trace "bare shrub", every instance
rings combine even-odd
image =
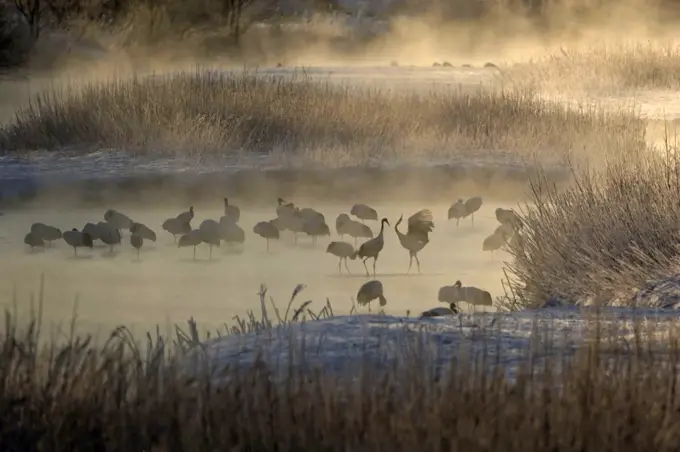
[[[288,77],[200,70],[169,75],[122,78],[107,82],[91,82],[63,88],[53,88],[36,95],[27,106],[18,110],[14,122],[4,127],[2,145],[5,150],[54,149],[67,148],[88,151],[98,148],[124,148],[140,152],[153,151],[188,153],[216,152],[237,154],[243,152],[271,153],[281,151],[285,155],[322,164],[347,164],[396,159],[450,159],[473,156],[478,159],[489,155],[518,160],[538,154],[543,162],[564,163],[574,150],[581,156],[640,151],[644,146],[644,122],[627,109],[608,114],[596,108],[577,111],[558,104],[536,99],[528,92],[487,91],[483,90],[434,92],[423,94],[387,92],[314,81],[303,75]]]
[[[570,188],[557,192],[544,179],[534,182],[533,199],[524,209],[523,216],[525,227],[523,231],[524,243],[511,249],[514,259],[508,266],[510,278],[523,299],[520,307],[540,306],[549,298],[556,297],[572,303],[630,304],[633,290],[648,280],[677,270],[678,240],[680,236],[680,164],[676,151],[668,147],[666,153],[650,153],[611,162],[601,171],[576,174],[574,183]]]

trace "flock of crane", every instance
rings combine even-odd
[[[43,248],[62,238],[73,250],[76,257],[79,248],[93,248],[97,239],[113,251],[115,246],[122,244],[124,230],[129,230],[129,243],[137,252],[137,259],[145,241],[157,241],[156,233],[147,225],[134,221],[129,216],[110,208],[104,214],[104,221],[86,223],[81,230],[75,229],[62,232],[59,228],[42,223],[33,223],[23,242],[32,248]],[[381,218],[379,233],[375,236],[365,221],[379,221],[379,216],[376,210],[364,204],[355,204],[348,213],[342,213],[336,218],[335,227],[337,233],[342,239],[346,235],[354,239],[354,245],[346,241],[330,241],[325,252],[338,257],[338,272],[342,274],[342,263],[350,274],[347,259],[361,259],[367,276],[371,276],[366,261],[372,259],[373,274],[375,278],[377,261],[384,246],[385,225],[391,226],[387,218]],[[178,247],[192,247],[194,260],[198,245],[205,244],[209,245],[209,259],[212,259],[212,248],[223,243],[230,245],[242,244],[245,240],[245,232],[239,224],[241,213],[239,207],[229,204],[228,198],[224,198],[224,215],[217,220],[205,219],[197,228],[191,227],[194,216],[194,207],[162,222],[162,229],[172,234]],[[323,214],[309,207],[300,207],[279,198],[274,219],[255,223],[253,232],[266,240],[266,248],[269,253],[269,240],[278,240],[284,231],[291,231],[297,244],[298,234],[310,235],[314,244],[319,236],[331,236],[331,231]],[[403,220],[403,214],[393,227],[401,245],[409,254],[409,273],[415,260],[420,273],[420,263],[418,255],[430,241],[429,235],[434,229],[433,215],[429,209],[422,209],[407,218],[404,233],[399,228]],[[488,292],[472,287],[465,287],[458,281],[452,286],[441,287],[439,294],[439,301],[450,303],[448,308],[439,308],[425,312],[423,316],[434,316],[454,314],[458,312],[457,302],[465,301],[473,305],[491,305],[491,297]],[[499,225],[494,232],[483,241],[482,250],[492,252],[501,248],[512,241],[520,247],[522,242],[522,221],[513,210],[497,208],[495,212]],[[474,226],[474,215],[482,206],[482,197],[474,197],[465,201],[461,198],[448,209],[448,220],[456,220],[457,227],[461,220],[470,217]],[[386,304],[381,281],[373,280],[363,284],[357,295],[357,303],[370,306],[370,302],[377,299],[382,307]],[[360,239],[367,239],[358,248],[356,241]]]

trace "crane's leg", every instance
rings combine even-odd
[[[410,256],[409,262],[409,266],[407,272],[408,275],[410,272],[411,266],[412,268],[413,253],[409,251],[409,258]]]
[[[297,245],[297,241],[298,237],[297,232],[294,232],[294,245]]]
[[[351,275],[351,272],[348,267],[347,264],[347,259],[345,256],[344,261],[345,267],[349,275],[350,273]]]
[[[269,254],[269,240],[267,237],[266,242],[266,250]],[[297,236],[296,237],[297,239]]]
[[[342,273],[341,270],[342,256],[340,259],[339,257],[338,269],[340,275]]]
[[[140,248],[138,248],[137,251],[137,259],[140,260]]]
[[[414,255],[417,265],[419,275],[421,273],[420,264],[417,254],[418,253],[414,253]]]
[[[472,227],[473,225],[474,227],[474,212],[471,216]]]
[[[194,246],[193,251],[193,260],[196,260],[196,246]]]
[[[376,275],[376,265],[378,256],[374,257],[373,268],[373,274],[375,278]]]
[[[74,246],[74,257],[77,257],[77,247]]]
[[[366,265],[366,261],[368,258],[367,256],[364,260],[363,258],[363,262],[366,272],[366,276],[370,276],[370,274]]]
[[[209,260],[213,259],[212,258],[212,252],[213,246],[211,243],[209,246]]]
[[[459,226],[460,218],[455,219],[457,220],[456,224],[457,228]]]
[[[177,238],[176,234],[173,234],[174,243],[176,244],[177,242]]]

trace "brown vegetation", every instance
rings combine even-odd
[[[316,82],[305,76],[287,77],[200,70],[169,75],[124,78],[107,82],[92,82],[65,88],[51,88],[33,97],[29,105],[17,111],[15,120],[0,133],[0,145],[3,150],[76,149],[85,152],[100,148],[122,148],[137,152],[154,151],[186,154],[212,152],[239,154],[252,152],[281,155],[282,159],[333,166],[382,161],[450,160],[461,157],[483,158],[491,154],[506,160],[519,161],[537,156],[543,163],[564,163],[572,155],[606,158],[610,153],[635,152],[644,148],[644,122],[629,110],[607,113],[596,108],[578,111],[559,104],[537,99],[531,93],[486,90],[429,92],[425,95],[371,90]]]
[[[70,336],[66,344],[40,342],[40,323],[32,322],[21,329],[8,313],[0,343],[0,449],[30,451],[110,450],[114,451],[253,450],[338,451],[352,450],[437,451],[563,451],[582,450],[615,451],[675,451],[680,447],[677,384],[677,364],[680,357],[676,328],[659,337],[638,328],[630,345],[596,327],[590,340],[574,354],[556,354],[551,350],[552,332],[534,331],[535,343],[510,380],[491,342],[478,354],[461,347],[445,375],[434,381],[430,365],[425,343],[403,341],[405,363],[379,367],[367,365],[359,375],[343,375],[322,369],[306,373],[295,367],[288,368],[283,381],[273,378],[275,370],[266,360],[225,369],[219,386],[200,376],[190,377],[182,369],[182,360],[190,346],[181,333],[173,344],[166,338],[149,336],[144,346],[136,343],[125,328],[118,328],[102,346],[95,346],[89,337]],[[268,322],[252,320],[240,329],[265,334]]]
[[[589,299],[597,303],[630,305],[634,289],[642,286],[646,280],[676,273],[678,268],[678,239],[680,235],[680,163],[676,149],[667,144],[667,151],[647,152],[638,156],[630,155],[623,160],[613,160],[601,171],[576,174],[574,183],[567,189],[557,192],[547,180],[535,182],[532,200],[524,207],[523,217],[525,224],[523,246],[512,249],[514,260],[509,266],[510,279],[517,279],[513,287],[520,295],[523,307],[540,305],[552,296],[574,303]]]
[[[544,91],[567,92],[571,94],[585,93],[596,94],[617,94],[637,89],[677,89],[680,85],[680,46],[676,40],[645,43],[598,45],[572,49],[566,48],[554,55],[519,65],[508,71],[508,77],[519,86]]]

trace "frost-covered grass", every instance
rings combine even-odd
[[[645,320],[629,311],[625,322],[572,311],[499,315],[492,326],[484,317],[422,322],[378,315],[334,318],[330,305],[314,314],[292,298],[287,310],[270,307],[263,292],[257,312],[228,330],[227,336],[202,343],[194,326],[187,335],[178,328],[175,340],[155,333],[138,344],[125,328],[117,328],[102,345],[73,333],[64,340],[41,341],[40,321],[19,325],[8,312],[0,345],[0,449],[5,450],[290,450],[302,451],[391,450],[400,451],[499,450],[516,451],[573,450],[677,450],[680,419],[676,394],[678,357],[677,321],[669,316]],[[204,372],[215,360],[218,349],[223,352],[215,369],[220,377]],[[352,366],[336,366],[342,358]]]
[[[51,88],[34,96],[29,105],[17,111],[15,120],[0,132],[0,147],[6,151],[76,149],[86,152],[102,148],[121,148],[137,152],[157,151],[183,154],[228,153],[274,153],[294,161],[311,162],[332,166],[391,160],[410,161],[493,154],[528,159],[536,155],[545,163],[564,162],[573,151],[585,155],[604,155],[625,150],[640,150],[644,145],[644,122],[630,110],[606,113],[598,108],[575,110],[560,104],[538,99],[530,91],[474,90],[451,89],[446,91],[436,90],[424,94],[339,85],[311,79],[303,75],[285,76],[202,70],[144,77],[137,76]]]
[[[647,280],[661,278],[678,273],[678,238],[680,234],[680,162],[677,149],[669,143],[663,153],[650,153],[621,160],[612,160],[602,171],[575,174],[574,183],[564,190],[554,190],[546,179],[533,182],[533,196],[529,203],[522,208],[525,225],[523,232],[524,246],[516,246],[510,251],[514,258],[508,265],[510,285],[522,301],[522,307],[540,306],[550,297],[577,304],[586,303],[629,306],[633,300],[633,290],[642,286]]]

